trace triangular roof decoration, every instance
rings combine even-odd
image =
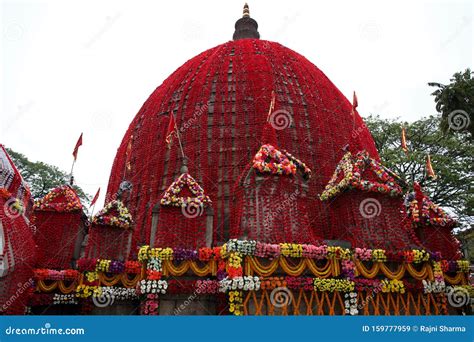
[[[35,210],[46,211],[69,212],[82,210],[82,205],[80,199],[74,190],[68,185],[63,185],[53,189],[49,192],[42,198],[36,201],[34,207]]]
[[[198,205],[202,205],[212,203],[209,197],[205,194],[203,189],[197,182],[190,174],[186,172],[181,174],[178,179],[173,182],[167,189],[164,194],[160,202],[161,205],[168,206],[184,207],[189,204],[193,203]],[[178,196],[181,192],[186,185],[190,191],[195,197],[186,197]]]
[[[416,223],[423,223],[428,225],[443,226],[453,226],[456,222],[451,216],[446,213],[443,209],[433,202],[427,197],[424,197],[422,200],[423,205],[421,211],[421,215],[420,215],[418,203],[417,198],[410,202],[408,210],[408,214],[412,219]]]
[[[283,150],[281,151],[270,144],[263,144],[260,148],[256,155],[253,157],[252,167],[262,173],[268,173],[278,175],[292,175],[296,174],[297,170],[300,170],[304,177],[307,179],[311,176],[311,170],[302,162],[289,153]]]
[[[92,223],[100,225],[104,225],[119,228],[126,229],[130,229],[132,226],[132,217],[127,207],[119,200],[114,200],[110,202],[92,218]]]
[[[366,151],[362,151],[353,156],[350,151],[346,153],[338,164],[334,173],[320,197],[322,201],[327,200],[337,195],[341,192],[347,189],[357,189],[365,191],[384,193],[394,196],[402,194],[402,189],[379,162],[369,156]],[[363,179],[362,176],[367,171],[372,172],[379,181],[374,181]]]

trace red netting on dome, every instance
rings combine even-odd
[[[136,228],[133,234],[132,247],[148,242],[151,225],[151,210],[172,180],[177,178],[182,162],[176,138],[169,150],[164,141],[170,114],[175,115],[185,154],[189,159],[189,171],[199,182],[213,202],[214,214],[214,244],[226,241],[230,235],[230,213],[232,209],[233,186],[261,145],[262,128],[267,120],[267,113],[273,89],[276,97],[276,108],[282,113],[291,117],[288,126],[275,132],[279,148],[289,151],[305,162],[314,173],[308,184],[307,208],[310,226],[317,227],[327,223],[328,208],[322,205],[317,197],[322,191],[344,153],[343,147],[349,144],[349,150],[355,152],[366,149],[371,157],[378,158],[373,140],[358,114],[352,115],[352,105],[322,72],[304,57],[276,43],[261,40],[244,39],[229,42],[206,51],[192,59],[178,69],[156,89],[144,104],[130,125],[118,150],[110,176],[108,199],[116,192],[124,178],[133,184],[133,191],[127,204],[136,220]],[[169,230],[176,229],[172,223]]]

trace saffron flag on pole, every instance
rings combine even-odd
[[[406,141],[406,134],[405,127],[402,127],[401,138],[401,147],[403,151],[404,151],[407,156],[408,154],[408,149]]]
[[[276,92],[272,91],[271,96],[271,100],[269,110],[267,117],[267,122],[270,122],[270,119],[274,109],[275,105],[275,93]]]
[[[435,180],[437,177],[434,171],[431,163],[431,159],[429,153],[427,156],[426,163],[426,167],[427,177],[431,178],[431,179]]]
[[[79,147],[82,145],[82,138],[83,134],[82,132],[75,146],[73,153],[74,161],[76,161]]]
[[[355,90],[353,93],[352,111],[351,115],[355,115],[355,111],[358,106],[358,101],[357,96]]]
[[[100,187],[99,187],[90,205],[92,207],[96,202],[99,196],[100,192]]]
[[[168,144],[168,148],[170,148],[172,142],[173,136],[173,134],[177,134],[175,133],[176,127],[176,123],[174,117],[174,116],[171,112],[170,114],[170,118],[166,134],[166,143]]]

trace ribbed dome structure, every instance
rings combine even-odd
[[[352,105],[323,72],[301,55],[277,43],[258,39],[240,39],[231,41],[208,50],[191,59],[179,68],[152,93],[131,123],[118,150],[111,172],[107,197],[112,197],[117,191],[121,182],[127,179],[133,186],[133,190],[124,202],[130,210],[135,223],[132,247],[148,242],[151,224],[151,212],[167,188],[180,174],[182,159],[176,138],[169,150],[165,140],[171,113],[175,116],[190,173],[204,189],[213,202],[214,218],[213,243],[223,242],[229,238],[230,213],[232,209],[232,188],[235,182],[261,146],[262,130],[266,121],[272,90],[276,95],[275,111],[279,111],[291,121],[289,127],[275,130],[279,147],[286,150],[307,164],[312,170],[307,201],[312,226],[316,227],[328,222],[326,206],[318,198],[344,154],[344,147],[354,153],[365,149],[372,158],[379,159],[372,137],[358,114],[352,115]],[[180,229],[171,224],[169,230]]]

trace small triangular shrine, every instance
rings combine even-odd
[[[424,197],[422,201],[423,203],[421,215],[420,216],[418,202],[415,198],[410,204],[408,212],[414,222],[417,223],[422,222],[428,225],[443,226],[452,226],[457,222],[440,207],[429,199],[428,197]]]
[[[82,205],[80,200],[78,196],[74,190],[68,185],[62,185],[62,186],[55,188],[49,192],[42,198],[36,201],[34,207],[35,210],[45,211],[49,211],[68,212],[82,210]]]
[[[104,225],[119,228],[126,229],[130,229],[132,226],[132,217],[127,207],[119,200],[114,200],[110,202],[101,210],[93,217],[92,223],[100,225]]]
[[[383,168],[379,162],[374,159],[370,158],[366,151],[361,151],[354,156],[349,152],[346,153],[338,164],[332,177],[326,186],[324,192],[320,195],[320,199],[324,201],[334,197],[346,189],[357,189],[365,191],[383,193],[389,194],[393,196],[402,194],[402,190],[391,175]],[[376,181],[372,180],[367,180],[366,176],[373,174]]]
[[[203,189],[189,173],[184,173],[168,187],[163,196],[160,202],[161,205],[168,206],[184,207],[189,204],[194,203],[192,204],[202,205],[207,204],[212,202],[209,197],[205,194]],[[179,195],[183,190],[186,185],[187,187],[194,197],[184,197]]]

